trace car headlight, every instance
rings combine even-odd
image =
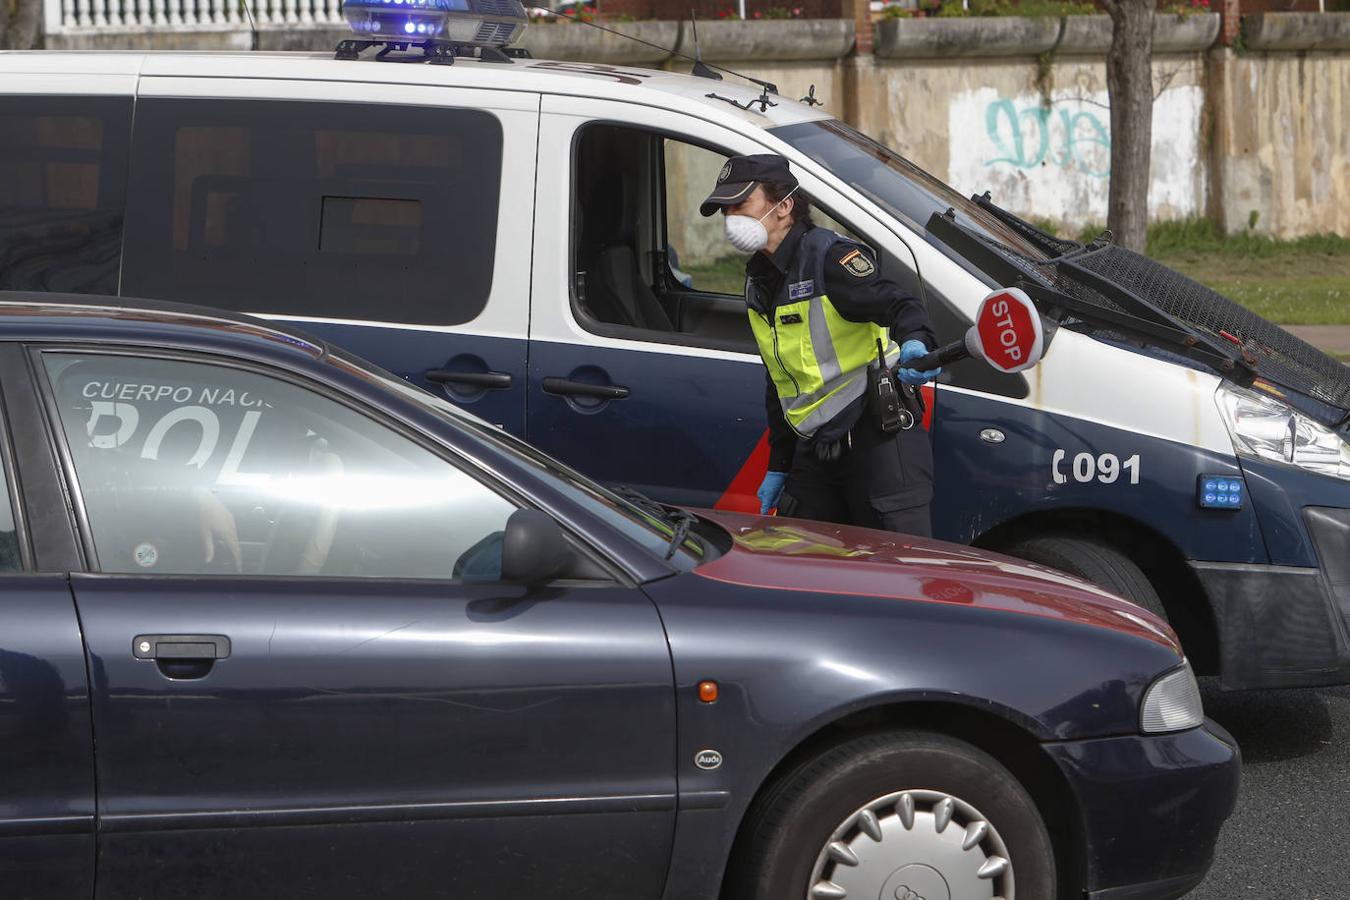
[[[1340,435],[1303,415],[1276,399],[1257,392],[1224,384],[1217,390],[1216,399],[1231,436],[1236,452],[1263,459],[1297,466],[1317,473],[1350,480],[1350,444]]]
[[[1204,720],[1202,703],[1197,683],[1188,661],[1184,661],[1181,668],[1172,671],[1156,679],[1146,691],[1141,705],[1140,728],[1143,733],[1159,733],[1179,731],[1201,726]]]

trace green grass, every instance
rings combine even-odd
[[[1280,257],[1291,253],[1308,254],[1320,254],[1350,259],[1350,238],[1332,234],[1313,235],[1291,240],[1280,240],[1266,236],[1247,233],[1224,235],[1212,221],[1201,219],[1184,220],[1156,223],[1148,229],[1148,253],[1157,256],[1188,252],[1202,252],[1234,257]],[[1350,268],[1343,272],[1350,276]]]
[[[743,295],[745,284],[745,268],[746,262],[744,256],[728,256],[712,262],[699,265],[682,265],[682,270],[693,277],[692,285],[696,290],[736,295]]]

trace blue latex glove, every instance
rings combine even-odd
[[[761,503],[761,515],[767,515],[771,509],[776,509],[789,474],[784,472],[768,471],[757,492],[757,496]]]
[[[923,372],[903,366],[907,363],[925,356],[930,351],[922,341],[915,339],[904,341],[900,350],[900,367],[897,371],[897,378],[905,384],[916,386],[921,385],[940,375],[942,371],[941,367]]]

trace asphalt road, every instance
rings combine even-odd
[[[1268,692],[1224,693],[1202,679],[1206,713],[1232,731],[1243,752],[1242,786],[1237,808],[1223,829],[1209,876],[1199,888],[1187,895],[1187,900],[1341,900],[1350,899],[1350,870],[1346,869],[1350,840],[1350,687]]]

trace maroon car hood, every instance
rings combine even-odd
[[[702,510],[698,513],[727,529],[734,541],[731,551],[695,570],[702,577],[734,584],[783,590],[828,593],[958,605],[1024,614],[1107,628],[1149,639],[1181,653],[1176,636],[1165,622],[1149,612],[1086,581],[1035,564],[965,546],[904,535],[812,521]]]

